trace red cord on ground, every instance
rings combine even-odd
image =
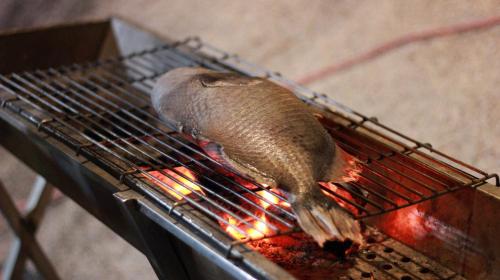
[[[500,24],[500,16],[494,16],[489,18],[485,18],[464,23],[461,23],[449,26],[441,27],[418,32],[411,33],[382,44],[363,53],[339,63],[332,64],[307,74],[300,78],[296,79],[296,82],[300,84],[306,85],[325,78],[328,76],[341,71],[346,70],[356,65],[375,58],[392,50],[414,42],[429,40],[435,38],[468,32],[480,29],[489,28]]]

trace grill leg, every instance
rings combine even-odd
[[[189,279],[184,267],[181,262],[169,237],[164,231],[160,230],[157,224],[139,215],[139,204],[137,200],[137,193],[131,190],[113,194],[121,202],[122,210],[124,214],[127,218],[130,226],[141,244],[143,248],[143,253],[145,254],[159,279],[174,279],[185,280]]]
[[[18,210],[1,182],[0,183],[0,211],[2,212],[11,228],[16,236],[8,256],[4,265],[3,274],[3,279],[22,279],[22,276],[27,258],[31,259],[42,276],[46,279],[59,279],[58,275],[41,248],[34,235],[43,215],[45,209],[50,201],[52,192],[52,188],[43,177],[38,176],[35,182],[26,207],[27,214],[24,218]]]

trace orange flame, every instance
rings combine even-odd
[[[268,225],[270,222],[264,211],[259,211],[255,213],[256,219],[252,217],[247,217],[240,221],[226,213],[221,216],[229,223],[227,225],[222,223],[221,224],[226,232],[235,239],[243,239],[247,237],[254,239],[261,238],[268,234],[274,232]],[[255,193],[264,199],[252,197],[249,198],[254,200],[266,210],[272,205],[279,205],[285,207],[290,207],[290,204],[285,201],[280,200],[277,196],[272,193],[276,191],[262,190]],[[241,233],[240,231],[244,232],[245,234]]]
[[[227,223],[219,221],[220,225],[229,235],[238,240],[247,238],[254,239],[262,238],[269,234],[273,233],[274,229],[270,228],[269,224],[280,227],[266,216],[266,210],[272,206],[280,207],[289,209],[291,206],[287,201],[280,199],[277,195],[283,195],[277,190],[261,190],[254,193],[258,196],[252,195],[247,195],[248,198],[261,206],[265,210],[255,209],[254,215],[250,216],[244,216],[241,220],[234,217],[228,213],[222,213],[221,216]],[[164,169],[161,171],[148,171],[148,173],[168,186],[168,187],[152,179],[148,179],[177,200],[181,200],[186,196],[190,195],[193,191],[205,195],[204,191],[195,183],[197,179],[195,174],[190,170],[182,166],[179,166],[172,169]],[[337,188],[334,184],[328,183],[319,183],[334,192],[352,201],[352,198],[349,193]],[[357,209],[341,200],[337,197],[323,190],[324,193],[339,203],[339,205],[355,213]],[[248,182],[240,182],[244,186],[249,188],[250,190],[255,189],[255,185]],[[169,177],[171,177],[181,183],[180,184]]]
[[[282,206],[286,208],[290,208],[291,207],[289,203],[283,200],[281,200],[274,194],[273,193],[279,194],[278,191],[274,190],[269,191],[265,190],[260,190],[262,191],[257,191],[256,194],[257,194],[264,198],[266,200],[260,200],[259,198],[258,202],[262,207],[266,209],[270,207],[268,206],[274,205],[278,205]],[[268,201],[272,203],[270,204],[267,202],[265,201]]]
[[[173,168],[177,173],[170,169],[163,169],[162,171],[172,177],[176,180],[182,183],[182,185],[176,182],[159,171],[149,171],[148,173],[161,181],[167,185],[172,188],[166,187],[156,181],[152,181],[158,186],[178,200],[182,200],[184,196],[191,194],[193,190],[200,193],[204,195],[203,190],[197,185],[193,182],[196,182],[196,177],[194,173],[190,170],[182,166]],[[178,173],[184,174],[185,178],[178,174]]]
[[[254,220],[250,217],[245,218],[244,221],[250,224],[252,226],[246,225],[243,221],[239,221],[233,217],[228,214],[224,213],[223,216],[227,221],[229,223],[224,228],[227,233],[231,236],[236,239],[243,239],[248,236],[252,239],[256,239],[261,238],[272,231],[266,224],[268,222],[266,217],[264,213],[257,214],[258,220]],[[246,233],[244,235],[239,231],[236,228]]]

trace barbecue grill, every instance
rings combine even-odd
[[[430,144],[417,141],[331,99],[292,82],[281,76],[214,47],[193,36],[181,41],[160,38],[119,19],[62,26],[5,34],[0,39],[0,55],[5,62],[0,67],[0,143],[60,190],[146,255],[159,278],[197,279],[201,277],[280,279],[318,277],[394,279],[457,279],[476,276],[494,277],[500,273],[499,242],[493,237],[500,226],[493,214],[500,209],[499,191],[489,183],[500,185],[498,174],[490,174],[437,151]],[[321,249],[297,227],[294,215],[282,194],[232,173],[164,124],[150,107],[149,94],[157,78],[168,70],[183,66],[198,66],[267,78],[292,90],[316,111],[319,120],[342,148],[359,158],[363,168],[357,181],[344,184],[325,183],[322,190],[354,216],[368,224],[369,246],[350,256],[345,256],[346,244],[332,243]],[[2,208],[23,245],[37,247],[36,240],[4,202]],[[20,248],[16,255],[27,254],[44,276],[58,277],[38,247],[22,252]],[[17,257],[7,267],[19,266]],[[9,276],[19,272],[15,269],[9,269]]]

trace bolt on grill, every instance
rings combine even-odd
[[[364,168],[358,181],[344,184],[323,184],[324,191],[341,204],[357,219],[378,215],[422,202],[465,187],[477,187],[492,179],[499,185],[499,175],[487,173],[450,157],[434,149],[430,145],[416,141],[379,123],[376,118],[369,118],[336,102],[324,95],[313,92],[283,78],[277,73],[268,72],[233,55],[228,54],[202,42],[197,38],[189,38],[183,41],[150,49],[120,57],[79,64],[0,76],[2,106],[21,115],[39,128],[95,163],[133,189],[139,184],[148,185],[152,191],[144,194],[161,203],[167,197],[175,202],[168,212],[175,216],[175,208],[189,204],[217,222],[225,231],[239,242],[262,239],[298,231],[293,215],[282,194],[237,176],[203,153],[199,148],[185,140],[162,123],[151,109],[149,95],[157,77],[170,69],[183,66],[201,66],[218,70],[236,71],[248,75],[266,77],[293,90],[300,98],[323,113],[319,120],[342,148],[359,158]]]

